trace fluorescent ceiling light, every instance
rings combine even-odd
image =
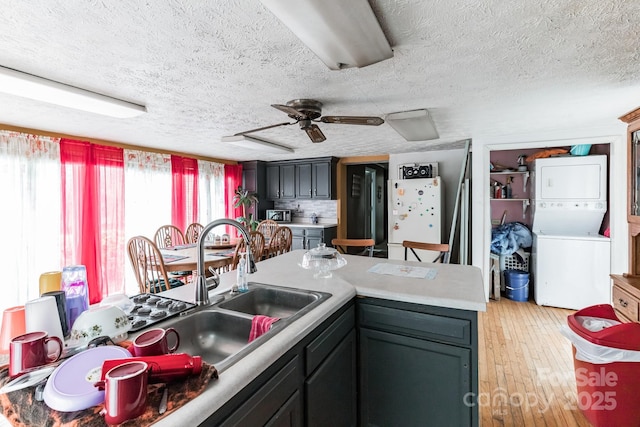
[[[429,113],[426,109],[420,109],[409,111],[392,113],[385,116],[385,121],[390,125],[403,137],[408,141],[421,141],[425,140],[438,139],[439,135]]]
[[[272,152],[276,153],[287,152],[295,152],[292,148],[273,142],[269,140],[253,136],[243,135],[234,135],[232,136],[223,136],[221,140],[226,143],[228,143],[237,147],[258,150],[265,152]]]
[[[4,67],[0,66],[0,92],[85,111],[118,118],[131,118],[147,112],[145,106],[135,104],[100,94],[50,80]]]
[[[393,57],[393,52],[367,0],[260,0],[263,4],[279,19],[331,69],[336,70],[353,67],[363,67]]]

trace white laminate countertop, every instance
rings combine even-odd
[[[288,227],[303,228],[328,228],[337,227],[337,223],[321,223],[317,224],[309,223],[285,223],[281,225]]]
[[[290,324],[248,355],[221,373],[218,380],[214,380],[198,397],[153,425],[158,427],[173,426],[198,425],[257,377],[264,369],[272,364],[332,314],[357,295],[476,311],[485,311],[486,307],[480,270],[469,266],[432,264],[398,261],[360,256],[346,255],[348,265],[333,272],[333,277],[328,279],[315,279],[312,271],[302,269],[299,265],[305,250],[298,250],[258,263],[258,271],[250,277],[250,282],[254,282],[326,292],[333,295],[313,310]],[[402,278],[366,272],[379,262],[423,266],[438,269],[434,280]],[[169,297],[194,302],[194,286],[190,284],[162,293]],[[223,273],[220,288],[211,291],[210,295],[229,291],[235,280],[235,272]]]

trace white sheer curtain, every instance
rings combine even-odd
[[[153,240],[154,234],[160,226],[171,223],[171,194],[172,189],[171,160],[171,155],[133,150],[124,150],[125,174],[125,243],[133,236],[142,235]],[[127,295],[134,295],[139,293],[139,288],[134,276],[128,254],[125,247],[125,291]]]
[[[20,305],[39,296],[39,277],[42,272],[61,270],[61,179],[59,139],[8,131],[0,131],[0,199],[4,205],[0,209],[0,231],[4,244],[0,246],[0,263],[4,279],[0,301],[0,310],[13,306]]]
[[[224,182],[224,165],[220,163],[198,160],[198,166],[199,180],[198,184],[199,194],[198,206],[199,206],[198,220],[203,226],[216,219],[221,218],[225,216]]]

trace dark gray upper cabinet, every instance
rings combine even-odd
[[[295,165],[290,164],[286,164],[280,166],[280,176],[281,198],[286,199],[292,199],[296,197],[295,186]]]
[[[301,163],[296,165],[296,197],[300,199],[308,199],[312,198],[313,191],[312,178],[312,163]]]
[[[312,182],[313,198],[320,199],[331,199],[336,192],[335,189],[336,185],[335,178],[335,163],[331,161],[312,162]]]
[[[296,197],[295,178],[295,165],[290,163],[268,163],[266,170],[266,177],[267,197],[269,200],[288,199],[292,199]]]
[[[268,163],[266,176],[267,182],[267,196],[269,200],[286,199],[331,199],[336,197],[336,172],[338,158],[322,158]]]
[[[266,170],[267,192],[267,198],[271,200],[280,199],[280,164],[268,164]]]
[[[255,206],[249,209],[248,214],[252,213],[259,219],[264,219],[266,216],[266,210],[273,208],[273,203],[268,196],[266,175],[267,171],[267,163],[262,161],[251,161],[242,163],[243,169],[243,188],[251,193],[256,194],[259,202],[257,206],[258,212],[254,212]]]

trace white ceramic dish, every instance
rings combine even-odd
[[[126,313],[120,307],[115,306],[93,306],[81,313],[74,323],[70,335],[68,342],[68,347],[73,347],[86,345],[92,339],[102,336],[109,336],[116,343],[125,340],[131,327],[131,323]]]
[[[135,305],[125,294],[115,294],[108,296],[101,301],[100,304],[101,307],[110,306],[116,306],[120,308],[127,314],[129,314]]]
[[[100,404],[104,401],[104,392],[93,385],[100,380],[103,361],[110,359],[121,359],[130,358],[131,354],[122,347],[110,345],[97,347],[86,350],[68,359],[55,369],[48,379],[43,392],[44,401],[49,407],[58,411],[67,412],[82,410]]]

